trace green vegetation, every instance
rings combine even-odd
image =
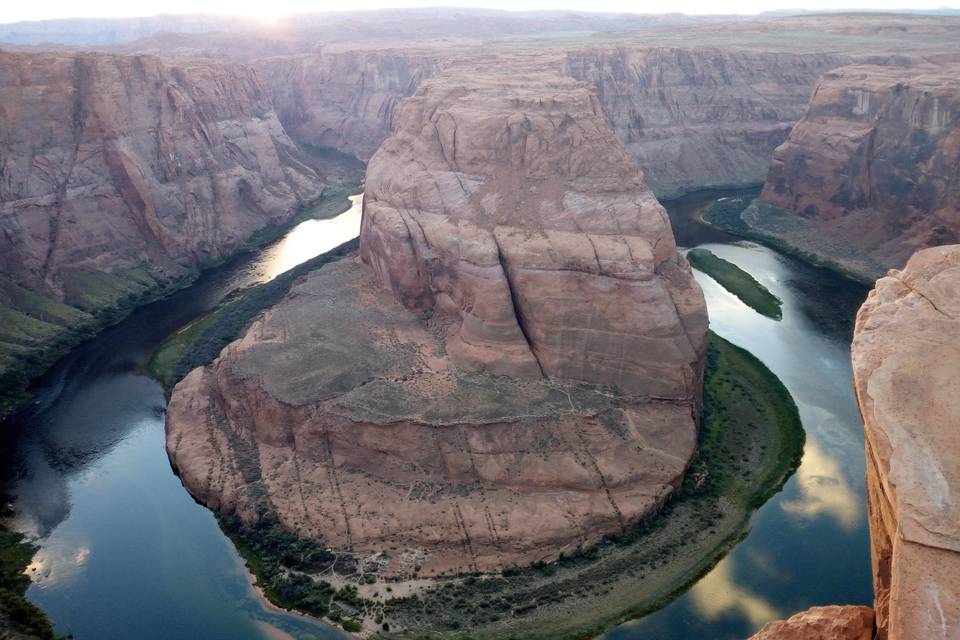
[[[147,364],[148,373],[163,383],[168,390],[194,368],[208,364],[214,360],[225,346],[239,338],[262,311],[278,303],[289,290],[296,280],[323,265],[341,258],[358,249],[359,239],[353,239],[324,254],[315,257],[293,268],[270,281],[249,288],[161,343],[152,353]]]
[[[690,250],[687,254],[687,258],[694,267],[716,280],[721,286],[762,315],[778,320],[782,319],[782,312],[781,301],[751,275],[734,264],[717,256],[705,249],[698,248]]]
[[[142,265],[109,273],[90,269],[65,270],[61,275],[64,294],[64,302],[9,282],[0,282],[0,419],[12,412],[28,398],[27,385],[72,348],[101,330],[121,320],[137,307],[165,297],[192,283],[200,270],[176,267],[170,272]],[[291,227],[307,219],[329,218],[345,211],[350,205],[347,196],[358,192],[358,183],[349,182],[327,192],[319,202],[303,209],[289,221],[263,228],[252,236],[238,252],[249,251],[278,238]],[[156,367],[165,371],[173,367],[161,362]],[[202,270],[216,266],[220,261],[202,265]]]
[[[26,591],[30,584],[30,578],[24,574],[36,551],[35,546],[26,541],[22,535],[8,529],[0,521],[0,638],[16,637],[25,639],[32,638],[51,640],[55,638],[51,623],[42,610],[31,603],[25,598]],[[7,505],[9,498],[0,484],[0,505]],[[8,518],[11,514],[6,507],[0,507],[0,519]]]
[[[382,579],[362,569],[349,554],[335,554],[287,532],[266,510],[260,525],[246,525],[232,516],[220,519],[269,599],[277,604],[340,621],[344,628],[356,628],[349,620],[369,619],[381,629],[380,638],[535,639],[590,638],[617,624],[661,608],[710,570],[747,532],[752,512],[777,492],[799,464],[805,438],[796,407],[780,381],[753,355],[712,334],[706,368],[698,452],[682,485],[660,514],[625,534],[609,536],[593,546],[579,548],[551,562],[505,568],[500,575],[476,575],[437,580],[405,597],[390,597],[405,591],[399,581]],[[336,590],[330,583],[333,578],[349,584]],[[386,600],[374,599],[373,592],[386,595]]]
[[[748,198],[725,198],[717,201],[705,209],[700,218],[705,223],[727,232],[765,245],[785,255],[790,256],[818,268],[824,269],[849,280],[872,287],[878,275],[864,273],[846,266],[840,262],[801,248],[772,233],[767,233],[748,224],[743,218],[743,212],[752,204],[761,208],[761,215],[767,219],[777,216],[797,222],[797,216],[784,213],[777,208],[757,200],[752,201]]]
[[[553,563],[538,563],[522,568],[512,567],[497,577],[450,581],[411,597],[387,602],[386,618],[414,631],[385,635],[381,637],[418,638],[592,638],[620,622],[652,612],[668,603],[713,567],[748,530],[751,513],[777,492],[799,464],[805,436],[796,407],[784,386],[757,358],[715,335],[711,335],[704,389],[704,403],[698,452],[681,488],[659,516],[624,535],[610,536],[590,548],[581,548]],[[458,630],[472,629],[468,635]]]

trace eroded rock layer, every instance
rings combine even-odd
[[[957,638],[960,621],[960,399],[960,244],[922,250],[913,256],[904,269],[879,280],[858,314],[852,351],[855,386],[866,434],[867,481],[877,624],[880,640],[939,639]]]
[[[812,87],[823,72],[844,63],[845,57],[839,55],[711,48],[623,47],[570,53],[565,66],[571,76],[592,82],[612,129],[623,142],[634,161],[643,169],[649,185],[659,195],[673,195],[687,190],[721,186],[740,186],[760,183],[767,173],[771,152],[786,139],[791,127],[801,117]]]
[[[0,190],[0,272],[20,284],[62,292],[73,271],[91,269],[111,270],[153,261],[193,265],[228,255],[254,231],[272,222],[280,222],[301,204],[319,196],[323,183],[320,175],[297,158],[298,152],[282,128],[256,75],[244,67],[213,63],[184,63],[173,66],[148,56],[29,54],[0,53],[0,146],[3,150]]]
[[[812,608],[794,615],[788,619],[769,623],[756,634],[751,636],[750,640],[874,640],[874,613],[869,607],[857,606],[824,606]]]
[[[676,249],[667,219],[618,141],[608,131],[595,98],[581,82],[516,72],[511,83],[473,71],[427,82],[400,110],[397,132],[370,161],[361,243],[366,263],[345,259],[314,272],[207,367],[195,370],[174,388],[167,415],[167,452],[185,484],[198,499],[221,512],[235,511],[248,523],[271,513],[286,526],[393,574],[487,571],[550,557],[626,528],[656,513],[681,480],[695,447],[706,321],[703,297]]]
[[[607,129],[599,102],[586,84],[558,76],[544,78],[543,70],[536,67],[505,74],[465,68],[446,78],[427,81],[401,109],[396,130],[368,164],[360,254],[397,298],[411,309],[431,309],[445,333],[446,347],[457,366],[516,376],[548,375],[616,386],[633,394],[688,400],[699,396],[706,323],[704,299],[685,261],[678,254],[666,212],[644,185],[642,174],[630,160],[621,142]]]
[[[861,252],[881,269],[902,266],[914,250],[960,240],[960,183],[956,178],[960,160],[960,67],[950,64],[907,68],[864,65],[843,67],[826,73],[816,87],[806,112],[774,155],[761,199],[811,222],[813,234],[847,245],[851,253]],[[824,249],[844,259],[843,248]]]
[[[367,160],[392,131],[399,101],[413,93],[422,80],[435,74],[441,57],[437,51],[408,48],[397,50],[349,50],[264,59],[255,63],[271,95],[280,120],[293,138],[302,144],[331,147]]]

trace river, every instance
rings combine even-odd
[[[621,625],[605,635],[606,640],[668,640],[679,639],[744,640],[763,624],[818,604],[873,604],[865,491],[865,463],[862,426],[853,390],[850,351],[853,318],[868,289],[758,245],[695,222],[696,210],[718,197],[729,196],[738,192],[701,192],[666,204],[680,247],[703,247],[746,270],[783,301],[783,319],[778,321],[762,316],[700,272],[694,273],[705,293],[712,331],[755,354],[781,379],[796,401],[807,438],[801,465],[782,490],[755,513],[749,534],[704,577],[671,604],[644,618]]]
[[[232,544],[221,532],[211,512],[193,501],[172,471],[164,449],[164,395],[161,386],[141,372],[148,354],[167,336],[208,311],[233,292],[269,279],[356,236],[360,226],[362,196],[353,196],[351,209],[329,220],[308,220],[291,229],[283,238],[254,253],[243,254],[221,267],[205,272],[194,285],[166,299],[138,309],[130,317],[74,350],[35,385],[35,404],[4,425],[5,449],[13,452],[20,478],[14,485],[16,528],[36,538],[40,548],[27,572],[33,581],[26,596],[48,613],[58,633],[71,634],[78,640],[150,640],[342,638],[347,636],[331,627],[266,607],[250,583],[250,577]]]
[[[214,307],[233,291],[266,280],[358,234],[361,198],[355,197],[351,210],[331,220],[303,222],[274,244],[205,273],[193,286],[169,298],[141,308],[124,321],[74,350],[37,383],[35,405],[5,425],[4,449],[14,457],[20,473],[14,488],[17,528],[35,537],[40,548],[28,571],[33,581],[27,597],[48,612],[58,631],[85,640],[341,638],[342,632],[294,615],[279,613],[262,604],[235,549],[220,531],[212,514],[191,499],[169,467],[163,444],[164,396],[160,385],[141,373],[146,357],[162,339]],[[863,440],[850,378],[849,343],[852,317],[867,290],[770,250],[691,223],[692,212],[721,193],[703,192],[668,203],[680,246],[705,246],[750,272],[784,301],[782,322],[760,316],[701,273],[696,275],[706,294],[713,330],[761,358],[783,381],[796,400],[808,437],[802,465],[782,491],[757,512],[749,536],[683,595],[658,612],[610,631],[607,639],[744,638],[765,622],[818,603],[869,603],[872,599],[865,506]]]

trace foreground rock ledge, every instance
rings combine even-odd
[[[864,423],[867,466],[867,485],[875,600],[875,634],[862,630],[850,620],[867,620],[865,607],[818,607],[766,626],[751,640],[785,640],[803,638],[830,640],[864,639],[891,640],[956,640],[960,629],[960,357],[960,244],[926,249],[915,253],[902,271],[894,270],[879,280],[858,313],[852,349],[855,388]]]
[[[270,512],[291,530],[357,556],[366,569],[388,575],[484,571],[551,558],[654,515],[677,486],[695,449],[706,331],[704,298],[676,249],[667,218],[617,139],[607,130],[596,99],[581,82],[519,72],[497,75],[499,86],[478,71],[427,83],[400,109],[398,130],[370,162],[361,247],[369,266],[349,259],[328,265],[298,284],[210,366],[194,371],[175,388],[168,410],[166,447],[188,490],[221,513],[235,510],[248,523]]]
[[[874,640],[874,613],[869,607],[857,606],[825,606],[812,608],[797,614],[786,620],[768,623],[749,640]]]
[[[852,351],[856,391],[864,421],[866,439],[867,481],[878,637],[895,640],[956,638],[960,628],[960,405],[960,244],[927,249],[914,254],[904,269],[879,280],[858,314]]]

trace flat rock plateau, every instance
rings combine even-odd
[[[520,66],[505,84],[500,72],[471,67],[425,83],[401,108],[395,133],[369,161],[360,262],[343,260],[308,277],[210,366],[193,371],[174,390],[169,407],[167,446],[172,461],[192,494],[218,511],[235,509],[248,520],[267,510],[299,534],[383,563],[385,575],[488,571],[548,558],[624,529],[656,513],[679,483],[695,448],[706,331],[705,304],[687,263],[678,255],[664,210],[644,186],[641,173],[606,126],[595,96],[587,84]]]

